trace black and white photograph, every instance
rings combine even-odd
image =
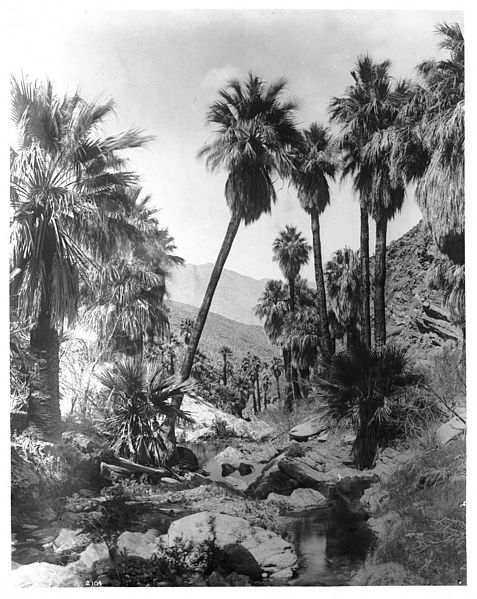
[[[467,590],[467,456],[464,155],[465,123],[464,10],[449,2],[446,8],[292,7],[288,8],[164,8],[139,1],[126,7],[90,3],[12,6],[9,10],[5,116],[9,153],[9,218],[4,218],[9,270],[5,302],[9,317],[9,386],[10,488],[8,577],[11,589],[162,587],[172,597],[185,587],[275,587],[375,587],[448,587],[449,597]]]

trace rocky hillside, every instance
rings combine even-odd
[[[208,316],[200,342],[199,349],[212,357],[219,358],[219,348],[225,344],[232,349],[234,360],[239,361],[248,351],[261,357],[262,360],[270,361],[275,356],[280,355],[278,348],[269,344],[261,326],[249,325],[238,322],[211,312]],[[180,323],[183,318],[190,318],[195,320],[199,308],[171,300],[168,304],[170,311],[170,319],[172,327],[176,330],[180,330]]]
[[[212,302],[211,311],[224,317],[249,325],[260,325],[260,320],[254,315],[254,308],[266,285],[266,280],[258,280],[224,268]],[[196,307],[200,307],[214,264],[195,265],[188,263],[182,267],[175,270],[168,285],[169,293],[171,300]]]
[[[422,221],[403,236],[389,245],[388,250],[387,275],[387,326],[388,340],[410,347],[410,353],[417,358],[424,359],[447,343],[461,341],[462,336],[461,331],[450,323],[447,314],[442,307],[443,292],[430,289],[428,283],[429,273],[434,260],[439,254],[426,224]]]

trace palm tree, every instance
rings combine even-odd
[[[222,357],[223,361],[223,382],[224,386],[227,386],[227,358],[231,356],[232,355],[232,351],[230,347],[226,346],[222,346],[219,348],[219,352]]]
[[[283,367],[281,361],[278,357],[274,357],[271,362],[270,366],[270,370],[276,382],[277,393],[277,397],[279,402],[281,401],[280,391],[279,380],[283,372]]]
[[[361,320],[362,340],[367,347],[371,347],[370,285],[369,264],[369,220],[370,204],[368,196],[369,182],[369,175],[363,163],[363,149],[377,126],[377,82],[387,73],[389,66],[388,60],[376,65],[369,56],[360,56],[357,61],[356,68],[351,73],[354,83],[347,88],[344,97],[333,97],[329,106],[331,122],[335,122],[341,125],[339,145],[342,152],[343,164],[342,179],[353,175],[353,190],[358,194],[360,203],[360,250],[361,272]]]
[[[328,325],[326,295],[323,272],[320,232],[320,215],[330,203],[330,197],[328,179],[334,179],[337,166],[337,159],[328,129],[321,125],[313,123],[308,130],[303,131],[303,143],[297,152],[296,163],[296,169],[293,176],[293,181],[297,189],[299,202],[303,209],[310,215],[312,232],[315,275],[317,294],[317,305],[322,343],[321,344],[323,356],[327,362],[331,355],[331,339]]]
[[[376,222],[375,283],[374,311],[375,315],[375,343],[379,348],[386,343],[385,311],[386,245],[387,222],[401,209],[404,198],[404,187],[402,176],[391,176],[391,143],[382,143],[386,139],[391,140],[392,126],[398,114],[399,103],[406,94],[408,82],[401,82],[393,86],[389,72],[391,62],[374,63],[370,56],[358,57],[357,69],[351,73],[356,84],[349,87],[344,98],[333,98],[330,105],[331,119],[342,124],[341,145],[344,156],[344,165],[343,176],[354,175],[354,189],[360,194],[361,212],[361,252],[363,302],[362,311],[364,330],[363,340],[369,347],[370,337],[370,327],[368,334],[369,278],[369,235],[367,231],[368,213],[372,214]]]
[[[189,318],[183,318],[182,320],[181,318],[180,329],[180,334],[185,336],[184,337],[184,342],[187,346],[189,344],[194,324],[194,323],[193,319]]]
[[[140,464],[154,466],[164,466],[167,458],[167,449],[162,430],[162,421],[172,413],[186,422],[192,422],[188,414],[176,408],[171,402],[173,397],[190,390],[190,385],[179,383],[172,377],[165,377],[160,363],[147,361],[141,356],[129,357],[123,356],[110,367],[101,373],[98,378],[108,391],[109,398],[112,402],[112,414],[106,420],[105,432],[111,440],[111,447],[121,456],[135,461]]]
[[[273,177],[289,177],[292,167],[289,152],[298,140],[298,133],[293,120],[296,107],[295,101],[282,99],[287,80],[281,79],[268,85],[250,73],[245,81],[231,80],[226,87],[218,92],[220,98],[211,105],[207,114],[207,123],[216,126],[216,138],[199,152],[199,156],[206,158],[207,165],[213,172],[224,167],[228,174],[225,189],[225,197],[231,213],[231,219],[199,312],[181,370],[182,380],[186,380],[190,374],[194,358],[217,284],[241,222],[247,225],[259,219],[262,214],[270,212],[272,203],[277,199],[273,183]]]
[[[295,310],[295,284],[301,268],[308,262],[311,247],[302,235],[295,227],[287,225],[284,230],[280,232],[278,237],[274,241],[272,247],[274,256],[273,260],[278,262],[280,268],[284,276],[288,280],[289,294],[289,300],[290,312],[293,314]],[[290,359],[288,366],[289,370],[293,397],[295,405],[301,396],[296,368]],[[287,393],[287,409],[291,410],[293,405],[291,394]]]
[[[416,183],[415,197],[431,228],[434,238],[439,249],[456,263],[462,265],[465,261],[464,235],[465,231],[464,176],[465,140],[464,39],[460,26],[443,23],[436,27],[436,32],[440,37],[440,47],[450,53],[441,61],[427,60],[419,64],[417,68],[420,81],[412,89],[412,94],[400,113],[394,136],[392,163],[394,170],[403,173],[407,181]]]
[[[346,247],[336,251],[333,255],[330,261],[327,262],[325,268],[325,277],[328,294],[329,304],[338,324],[342,326],[346,332],[347,347],[350,348],[355,338],[355,333],[359,319],[360,299],[360,266],[358,253]]]
[[[272,246],[273,254],[273,260],[278,262],[281,271],[288,282],[290,307],[292,313],[295,308],[295,288],[296,280],[302,267],[308,263],[311,247],[301,233],[293,226],[288,225],[282,230],[274,241]]]
[[[130,226],[131,202],[124,190],[137,180],[133,174],[124,170],[125,162],[117,151],[142,146],[147,139],[134,129],[116,136],[102,137],[99,130],[102,120],[113,111],[112,101],[101,105],[84,101],[79,95],[59,97],[54,94],[50,81],[44,85],[12,79],[12,116],[19,135],[18,147],[11,150],[11,204],[12,208],[11,239],[12,300],[18,318],[29,323],[31,328],[30,345],[37,362],[31,386],[28,415],[29,429],[40,438],[56,441],[61,433],[61,417],[59,405],[59,344],[58,327],[75,319],[78,310],[79,281],[92,261],[110,255],[113,247],[134,231]]]
[[[262,365],[265,371],[265,372],[262,378],[263,395],[264,401],[264,409],[268,408],[267,407],[267,396],[268,390],[270,386],[271,381],[269,376],[267,372],[268,366],[267,362]]]

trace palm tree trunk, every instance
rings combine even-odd
[[[257,373],[256,378],[257,398],[257,404],[258,412],[261,412],[261,401],[260,386],[259,377]]]
[[[38,439],[53,442],[61,440],[61,415],[59,401],[59,341],[58,334],[55,328],[51,326],[50,311],[43,305],[36,325],[31,333],[30,344],[31,350],[36,359],[35,367],[31,379],[27,423],[27,431],[35,435]]]
[[[279,377],[274,377],[276,378],[277,394],[277,398],[279,403],[281,402],[281,398],[279,382]]]
[[[316,286],[317,290],[317,307],[320,323],[323,356],[325,361],[328,362],[331,355],[331,340],[328,323],[326,297],[321,248],[319,215],[317,209],[311,210],[311,223],[313,242],[314,265]]]
[[[362,341],[366,347],[371,347],[371,328],[370,305],[370,284],[369,261],[369,232],[368,211],[363,201],[360,205],[360,251],[361,273],[361,327]]]
[[[199,311],[192,331],[190,341],[187,347],[186,354],[180,372],[181,381],[187,380],[190,376],[195,356],[216,288],[226,261],[239,228],[241,220],[240,215],[233,215],[230,221],[220,250],[215,264]],[[165,430],[168,441],[172,449],[175,449],[175,416],[172,416],[164,425],[163,429]],[[180,408],[182,401],[182,397],[172,399],[172,403],[176,408]]]
[[[375,286],[374,305],[375,327],[375,344],[376,348],[382,348],[386,342],[385,296],[386,264],[386,248],[387,218],[379,218],[376,222],[376,238],[375,261]]]
[[[223,357],[224,361],[223,368],[223,379],[224,385],[226,388],[227,384],[227,359],[225,354]]]

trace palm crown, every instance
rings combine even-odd
[[[235,80],[230,81],[226,88],[219,90],[220,99],[212,104],[207,114],[207,123],[217,126],[214,141],[208,144],[200,151],[199,156],[204,156],[208,167],[213,171],[224,167],[228,174],[225,190],[226,201],[232,214],[239,214],[245,224],[253,223],[264,213],[270,212],[272,203],[277,199],[273,185],[272,176],[289,176],[292,169],[290,149],[298,143],[299,136],[293,120],[297,104],[292,100],[282,100],[287,80],[282,79],[268,85],[250,73],[245,83]]]

